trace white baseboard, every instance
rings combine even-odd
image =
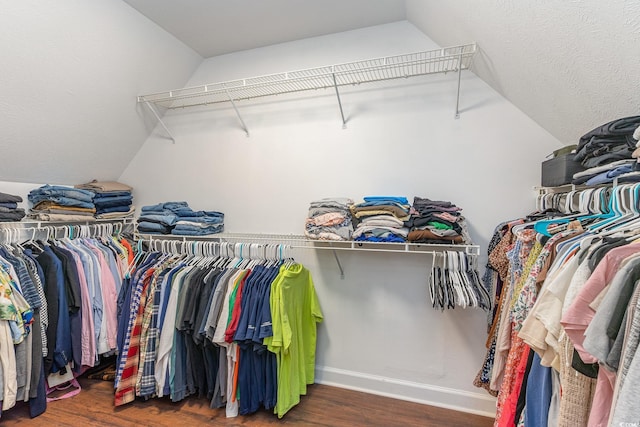
[[[393,398],[445,408],[495,418],[495,408],[496,402],[495,398],[485,393],[478,393],[409,381],[322,366],[316,366],[316,383]]]

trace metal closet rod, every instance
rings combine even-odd
[[[309,249],[341,250],[398,253],[439,253],[447,250],[452,251],[461,251],[473,255],[479,255],[480,245],[439,244],[429,244],[415,243],[351,241],[337,241],[309,239],[301,235],[256,234],[234,233],[223,233],[201,236],[187,236],[150,234],[138,233],[140,237],[146,240],[155,240],[210,241],[239,243],[244,239],[244,243],[258,243],[254,241],[267,241],[274,244],[286,244],[293,248]]]
[[[54,239],[58,238],[58,234],[62,232],[64,237],[92,237],[105,236],[122,233],[125,227],[129,223],[121,222],[110,222],[62,223],[58,223],[35,222],[36,226],[18,227],[10,227],[4,222],[0,228],[0,240],[4,243],[16,243],[36,240],[36,236],[40,239],[53,237]],[[46,233],[44,236],[39,235]]]
[[[296,249],[331,250],[340,272],[341,280],[345,277],[344,268],[336,251],[378,252],[387,253],[418,254],[431,255],[434,261],[437,254],[447,251],[456,251],[475,256],[479,255],[480,251],[479,245],[430,244],[371,242],[312,240],[300,235],[254,234],[238,234],[222,233],[217,235],[201,236],[186,236],[168,235],[138,234],[137,237],[142,240],[151,243],[155,241],[184,242],[184,243],[196,241],[211,242],[220,244],[225,243],[242,243],[249,244],[263,242],[280,245],[285,245],[289,248]]]

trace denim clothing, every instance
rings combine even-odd
[[[166,210],[174,211],[184,207],[188,207],[187,202],[181,201],[179,202],[170,202],[160,203],[155,205],[143,206],[141,209],[142,212],[162,212]]]
[[[110,197],[128,196],[132,196],[131,191],[111,191],[107,192],[99,191],[95,191],[95,193],[94,200],[112,198]]]
[[[103,199],[99,199],[94,200],[94,204],[97,209],[116,206],[128,206],[132,204],[132,197],[122,197],[124,198],[117,197],[119,198],[108,199],[110,200]]]
[[[0,207],[3,207],[9,209],[13,209],[11,210],[17,209],[17,203],[15,202],[0,202]]]
[[[151,233],[170,234],[171,230],[171,227],[159,223],[142,221],[138,223],[138,231],[142,233]]]
[[[159,213],[155,214],[147,213],[143,213],[140,217],[138,221],[141,222],[152,222],[162,224],[168,226],[172,226],[177,222],[178,218],[176,215],[168,213]]]
[[[178,217],[176,224],[192,224],[198,226],[212,225],[219,224],[223,223],[224,219],[223,217],[215,216],[201,216],[199,217]]]
[[[29,194],[29,201],[34,205],[44,201],[50,201],[54,202],[59,205],[64,206],[71,206],[91,209],[95,208],[94,204],[90,201],[86,201],[68,197],[62,196],[49,195]]]
[[[179,223],[171,230],[171,234],[177,235],[192,236],[200,236],[219,233],[223,231],[225,227],[221,224],[203,227]]]
[[[142,211],[138,221],[138,229],[143,232],[160,233],[166,234],[171,233],[174,228],[178,230],[172,234],[182,235],[189,235],[196,236],[205,235],[222,232],[223,228],[224,214],[216,211],[194,211],[188,206],[187,202],[166,202],[164,203],[142,207]]]
[[[69,198],[81,201],[91,202],[95,194],[93,191],[78,189],[70,187],[58,186],[45,185],[33,190],[29,194],[29,201],[32,197],[43,196],[46,200],[46,196],[61,197]]]
[[[214,211],[194,211],[187,207],[188,208],[182,208],[171,211],[181,218],[198,218],[205,217],[218,218],[222,221],[224,218],[224,214],[220,212]]]
[[[96,215],[99,215],[107,213],[124,212],[129,212],[131,209],[130,205],[122,205],[124,206],[119,206],[107,207],[103,208],[101,207],[97,207],[96,211]]]

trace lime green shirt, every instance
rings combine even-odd
[[[280,418],[300,401],[300,395],[306,394],[307,385],[314,383],[315,369],[315,356],[317,333],[317,323],[322,321],[323,317],[310,273],[302,264],[294,264],[287,268],[285,264],[280,268],[280,272],[272,284],[270,298],[272,320],[273,336],[264,339],[264,343],[270,351],[276,354],[277,358],[278,393],[276,406],[273,410]]]

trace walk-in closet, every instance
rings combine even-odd
[[[4,4],[0,14],[2,166],[0,170],[0,422],[4,425],[127,425],[518,426],[639,426],[635,401],[638,335],[637,244],[640,219],[640,95],[634,73],[640,66],[640,6],[624,0],[511,4],[497,1],[373,0],[178,1],[174,0],[24,1]]]

